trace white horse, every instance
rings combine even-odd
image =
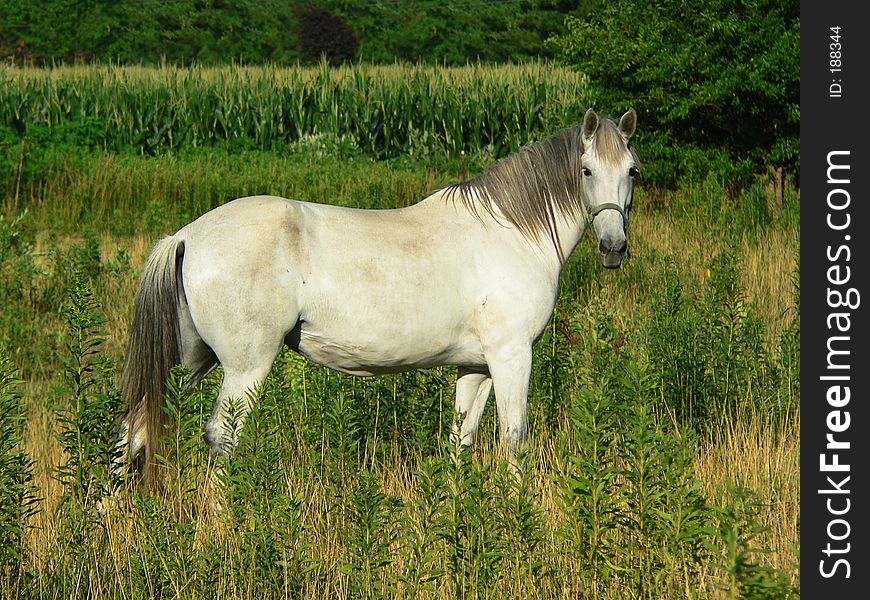
[[[162,405],[169,368],[178,363],[188,366],[195,382],[219,362],[223,368],[223,382],[204,434],[214,456],[230,452],[234,437],[225,427],[229,399],[242,404],[242,421],[250,410],[250,391],[265,379],[284,344],[316,363],[356,375],[366,376],[440,365],[458,365],[455,406],[459,419],[452,428],[455,442],[473,444],[481,415],[493,385],[502,440],[512,450],[527,438],[527,397],[534,345],[553,314],[560,274],[566,260],[591,224],[597,236],[600,262],[606,268],[618,268],[627,249],[626,232],[638,159],[628,143],[637,125],[633,108],[615,124],[588,110],[580,127],[564,130],[524,148],[473,179],[440,189],[414,206],[389,210],[362,210],[263,196],[236,199],[207,213],[156,244],[146,264],[136,302],[135,317],[119,385],[128,408],[123,431],[127,459],[142,470],[151,462],[163,413]]]

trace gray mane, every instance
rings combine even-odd
[[[582,125],[556,132],[545,139],[522,147],[518,152],[499,161],[485,172],[465,181],[445,187],[446,197],[455,201],[457,196],[471,213],[479,217],[482,210],[495,217],[495,208],[527,238],[537,243],[548,237],[563,261],[556,224],[558,218],[575,219],[579,216],[586,217],[586,210],[581,199],[581,156],[584,150]],[[627,146],[616,125],[608,119],[602,119],[593,137],[592,148],[601,160],[612,162],[621,160]]]

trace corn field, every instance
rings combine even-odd
[[[585,80],[580,74],[541,63],[516,68],[471,66],[464,68],[350,66],[333,69],[324,63],[319,69],[246,68],[210,69],[63,68],[54,70],[0,70],[0,124],[22,132],[28,127],[57,128],[72,127],[70,134],[102,149],[139,151],[146,154],[214,144],[243,138],[259,149],[275,149],[309,135],[326,134],[349,138],[368,155],[380,159],[412,154],[421,147],[433,147],[454,157],[462,151],[490,146],[495,156],[502,156],[541,135],[576,121],[585,109]]]

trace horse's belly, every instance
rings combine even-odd
[[[444,365],[484,365],[483,352],[479,342],[467,336],[459,336],[451,340],[448,336],[417,336],[412,333],[399,337],[386,335],[380,336],[354,334],[349,332],[341,335],[320,330],[302,323],[298,343],[295,349],[301,354],[315,363],[355,375],[367,376]]]

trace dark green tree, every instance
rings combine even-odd
[[[338,64],[355,60],[359,43],[353,28],[339,16],[313,4],[300,7],[297,14],[297,37],[301,54],[305,58],[309,60],[318,60],[322,57],[332,64]]]
[[[0,60],[13,60],[19,64],[63,62],[115,61],[122,63],[158,64],[163,60],[173,64],[206,63],[293,64],[315,43],[327,48],[340,46],[342,58],[350,54],[369,62],[417,61],[444,64],[463,64],[470,61],[503,62],[553,56],[555,50],[544,46],[546,38],[564,31],[566,15],[582,16],[601,4],[601,0],[373,0],[40,0],[0,0]],[[300,17],[316,11],[341,20],[349,29],[301,25]],[[358,49],[349,54],[348,42],[355,37],[359,42]]]
[[[299,59],[294,31],[296,23],[294,9],[297,3],[278,0],[147,0],[143,2],[132,0],[46,0],[36,3],[25,0],[0,0],[0,59],[9,58],[20,64],[32,63],[110,61],[153,64],[163,61],[186,64],[195,61],[210,64],[236,62],[286,64]]]
[[[688,158],[666,154],[669,144],[701,149],[695,162],[709,162],[712,155],[731,158],[723,163],[737,177],[765,171],[771,167],[796,173],[799,169],[799,74],[800,13],[798,0],[658,0],[651,2],[613,0],[583,19],[568,17],[566,33],[552,37],[549,44],[565,60],[590,76],[598,108],[614,114],[634,105],[641,121],[637,145],[645,144],[646,152],[680,163]],[[664,181],[690,168],[689,164],[678,165],[672,173],[660,168],[654,175]],[[653,148],[652,135],[659,147]]]
[[[354,28],[360,40],[360,55],[365,61],[384,62],[399,60],[452,64],[464,64],[469,61],[502,62],[553,56],[553,50],[544,46],[545,39],[564,30],[565,15],[583,15],[599,4],[601,0],[455,0],[444,2],[437,0],[377,0],[373,2],[361,2],[357,0],[319,0],[319,5],[343,16]]]

